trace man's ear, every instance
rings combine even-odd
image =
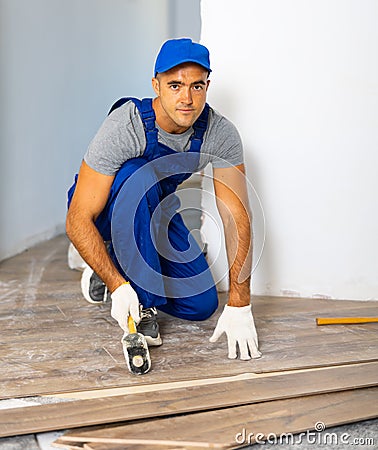
[[[154,91],[157,96],[161,95],[160,94],[160,87],[159,80],[155,77],[153,78],[152,79],[152,86]]]

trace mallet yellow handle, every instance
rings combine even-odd
[[[129,332],[132,333],[137,333],[137,332],[134,320],[133,319],[130,314],[128,317],[128,324]]]
[[[371,323],[378,323],[378,317],[341,317],[339,318],[316,318],[316,321],[317,325],[341,324],[350,324]]]

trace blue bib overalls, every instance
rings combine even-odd
[[[205,106],[204,110],[193,126],[190,149],[185,152],[177,152],[158,141],[158,131],[155,125],[155,115],[152,105],[152,99],[140,99],[128,98],[120,100],[114,104],[110,112],[129,100],[134,102],[139,111],[144,125],[146,140],[146,149],[141,157],[129,159],[121,166],[114,179],[106,206],[96,221],[96,226],[105,241],[111,241],[110,254],[119,270],[131,284],[137,293],[139,300],[144,307],[156,306],[160,310],[181,318],[192,320],[205,320],[216,310],[218,304],[217,293],[211,273],[205,258],[195,240],[190,233],[177,210],[181,204],[174,193],[177,187],[194,172],[198,170],[201,144],[207,127],[209,105]],[[76,182],[69,191],[68,196],[70,204]]]

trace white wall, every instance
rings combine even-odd
[[[152,95],[151,80],[155,56],[162,42],[169,37],[184,34],[199,39],[199,1],[194,1],[190,13],[181,14],[182,0],[173,9],[170,0],[0,0],[0,64],[1,68],[0,95],[0,260],[64,230],[66,193],[89,142],[104,118],[113,101],[120,97],[129,95],[142,97]]]
[[[252,285],[255,294],[318,296],[352,299],[378,299],[377,255],[378,251],[378,212],[377,203],[378,181],[378,3],[374,0],[268,0],[264,1],[252,0],[202,0],[202,30],[201,41],[210,47],[213,70],[209,101],[238,125],[244,141],[248,174],[261,199],[266,217],[266,241],[262,259],[254,274]],[[260,239],[263,232],[260,218],[256,231]],[[216,264],[225,264],[221,257]]]

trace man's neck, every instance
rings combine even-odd
[[[181,134],[188,130],[191,127],[181,127],[171,120],[162,107],[159,97],[153,99],[152,105],[155,113],[156,121],[160,128],[166,132],[170,134]]]

